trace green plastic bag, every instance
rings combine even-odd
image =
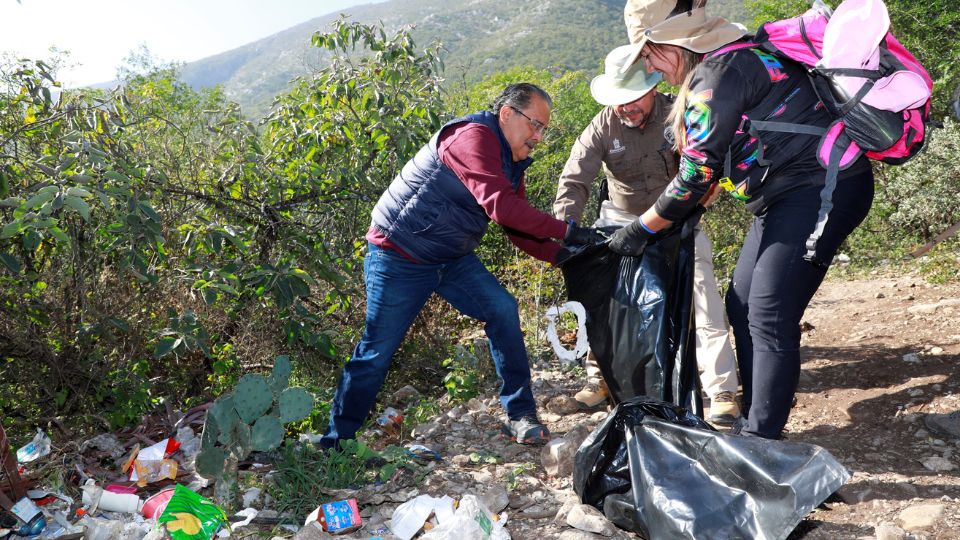
[[[173,540],[210,540],[228,520],[224,511],[213,503],[187,488],[177,483],[173,494],[164,510],[157,521],[168,533]]]

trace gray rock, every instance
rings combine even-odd
[[[924,459],[920,461],[923,466],[930,471],[939,472],[948,472],[954,470],[956,467],[951,461],[943,457],[937,456],[932,456]]]
[[[585,504],[577,504],[571,508],[567,517],[567,524],[579,530],[584,531],[601,534],[604,536],[612,536],[616,532],[616,528],[600,511],[593,507]]]
[[[480,497],[480,501],[493,513],[500,513],[509,504],[509,495],[505,487],[500,484],[495,484],[485,491]]]
[[[404,403],[408,403],[420,397],[420,392],[411,385],[406,385],[395,392],[392,397],[394,402]]]
[[[546,406],[547,411],[562,416],[579,412],[579,406],[575,399],[570,396],[562,395],[553,398],[549,400]]]
[[[563,504],[558,510],[554,519],[555,524],[564,526],[567,525],[567,519],[570,512],[572,508],[580,503],[575,499],[567,499]]]
[[[321,526],[318,522],[314,521],[309,523],[297,532],[293,539],[294,540],[326,540],[335,538],[332,535],[322,530]]]
[[[875,528],[875,540],[905,540],[907,536],[906,532],[901,528],[891,525],[880,525]]]
[[[563,438],[552,440],[543,447],[541,451],[541,462],[548,475],[555,476],[566,477],[573,473],[573,459],[576,452],[577,448],[572,442]]]
[[[922,504],[909,507],[901,511],[899,515],[900,520],[904,529],[908,531],[933,526],[941,518],[946,506],[939,504]]]

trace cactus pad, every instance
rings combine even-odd
[[[275,449],[279,447],[283,439],[284,433],[284,429],[279,418],[272,416],[264,416],[257,420],[252,429],[252,449],[260,451],[267,451]]]
[[[288,356],[281,355],[276,357],[272,372],[268,381],[271,389],[275,397],[279,395],[289,385],[289,379],[292,372],[292,367]]]
[[[242,377],[238,383],[234,392],[233,405],[243,422],[252,423],[268,411],[273,402],[273,395],[266,379],[258,374],[247,374]]]
[[[224,394],[215,401],[213,407],[208,411],[208,416],[213,415],[216,419],[219,430],[221,435],[228,434],[233,431],[235,424],[239,420],[234,409],[234,399],[233,394]]]
[[[229,443],[228,448],[237,458],[241,460],[246,459],[252,449],[251,438],[252,440],[251,427],[243,422],[238,422],[233,434],[233,441]]]
[[[221,476],[223,472],[226,455],[223,449],[219,447],[204,448],[196,457],[195,464],[197,473],[207,478],[215,479]]]
[[[313,409],[314,403],[314,399],[312,395],[302,387],[292,387],[285,390],[279,395],[278,405],[280,416],[280,421],[285,423],[302,420],[308,417]]]
[[[220,429],[217,420],[216,416],[208,411],[205,420],[201,437],[201,449],[206,450],[210,449],[215,446],[220,433]]]

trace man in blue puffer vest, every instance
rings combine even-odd
[[[474,254],[491,220],[501,225],[516,246],[536,258],[556,264],[569,253],[554,238],[572,245],[602,241],[597,231],[559,220],[532,207],[525,197],[524,172],[532,162],[528,155],[542,139],[550,120],[552,100],[544,90],[527,82],[508,86],[494,102],[493,112],[484,111],[453,120],[442,127],[403,169],[383,194],[372,212],[372,223],[367,233],[368,251],[365,260],[365,281],[367,297],[366,326],[360,341],[342,373],[333,401],[329,425],[320,445],[329,448],[355,435],[373,406],[394,355],[411,323],[434,291],[463,313],[484,322],[495,368],[502,381],[500,400],[508,418],[503,431],[521,444],[543,444],[549,440],[549,431],[538,419],[516,301]]]

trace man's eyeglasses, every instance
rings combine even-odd
[[[526,118],[530,125],[535,131],[535,132],[545,136],[547,126],[537,120],[531,118],[520,110],[519,108],[513,106],[509,107],[525,118]]]

